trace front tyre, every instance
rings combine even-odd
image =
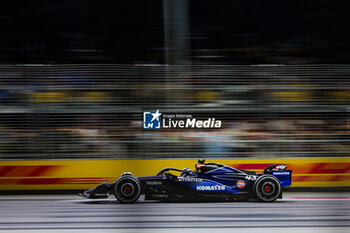
[[[281,194],[282,189],[280,183],[278,179],[271,175],[263,175],[258,178],[255,182],[253,186],[253,191],[256,198],[260,201],[268,202],[272,202],[276,200]]]
[[[115,183],[114,190],[114,194],[117,199],[122,203],[132,203],[136,201],[139,197],[141,193],[141,185],[139,181],[135,176],[129,175],[122,175]]]

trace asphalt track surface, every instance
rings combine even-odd
[[[124,232],[168,232],[252,232],[256,233],[263,232],[275,233],[288,232],[315,232],[319,233],[328,232],[350,232],[350,193],[286,193],[284,199],[271,203],[250,202],[192,203],[159,203],[140,201],[134,204],[121,204],[112,197],[103,200],[89,200],[72,195],[50,196],[0,196],[0,232]]]

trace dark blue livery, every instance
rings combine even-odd
[[[282,189],[291,185],[292,170],[286,170],[287,165],[271,165],[265,168],[264,173],[258,173],[251,171],[243,170],[216,163],[207,163],[201,158],[196,164],[196,170],[192,170],[187,168],[183,169],[169,168],[162,169],[156,176],[136,177],[130,173],[126,172],[117,179],[115,183],[103,183],[96,187],[78,195],[88,198],[107,198],[112,192],[121,203],[132,203],[138,200],[141,194],[144,194],[145,200],[178,201],[187,201],[191,202],[202,201],[224,201],[247,200],[257,200],[267,202],[271,202],[282,197]]]

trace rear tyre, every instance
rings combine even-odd
[[[278,179],[271,175],[263,175],[256,180],[253,186],[253,191],[255,196],[259,201],[270,202],[274,201],[279,197],[281,196],[281,191],[282,191],[280,183]]]
[[[135,176],[129,175],[122,175],[115,183],[114,190],[114,194],[117,199],[122,203],[132,203],[138,200],[139,197],[141,193],[141,185],[139,181]]]

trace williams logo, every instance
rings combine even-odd
[[[144,112],[143,115],[143,128],[146,129],[160,129],[161,127],[161,117],[162,113],[159,113],[159,109],[155,112]]]
[[[164,128],[162,129],[177,128],[221,128],[221,124],[222,124],[221,120],[218,120],[214,118],[205,118],[200,119],[196,118],[189,114],[173,114],[163,113],[165,114],[160,113],[159,109],[155,112],[143,112],[143,129],[157,129]]]

